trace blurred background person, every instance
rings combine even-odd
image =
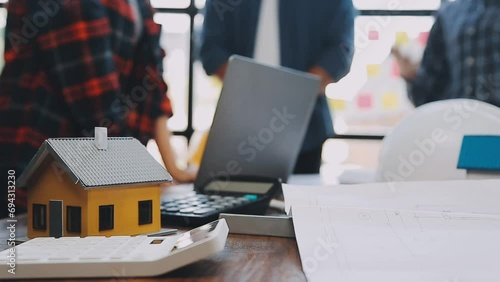
[[[427,45],[421,62],[412,62],[408,55],[397,48],[393,48],[393,53],[397,59],[402,77],[407,81],[409,99],[417,106],[438,100],[458,98],[469,98],[481,100],[500,107],[500,17],[500,0],[458,0],[446,5],[438,12],[435,23],[430,33]]]
[[[145,145],[152,138],[156,139],[164,164],[177,182],[192,182],[196,174],[178,169],[170,143],[170,133],[167,129],[167,119],[172,116],[171,103],[167,96],[167,86],[162,77],[162,60],[165,52],[159,46],[160,28],[153,20],[154,12],[148,0],[128,0],[43,1],[14,0],[8,2],[8,13],[5,37],[5,66],[0,77],[0,156],[0,171],[4,175],[10,170],[15,170],[18,177],[44,141],[49,138],[62,137],[93,137],[94,127],[108,127],[109,136],[133,136]],[[16,201],[18,208],[25,204],[24,193],[19,193]],[[7,198],[6,189],[1,191],[3,200]],[[1,209],[0,216],[4,217],[7,209]]]
[[[223,81],[229,57],[234,54],[253,58],[259,62],[274,66],[282,66],[320,76],[322,83],[321,89],[298,160],[293,173],[319,173],[323,144],[326,139],[334,135],[330,110],[324,92],[327,85],[339,81],[349,72],[354,51],[354,9],[351,0],[315,0],[311,1],[289,0],[262,0],[242,1],[237,5],[229,9],[216,0],[207,0],[205,8],[205,19],[201,36],[200,58],[207,75],[215,75]]]

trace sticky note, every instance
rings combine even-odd
[[[380,74],[381,69],[380,65],[376,64],[371,64],[373,65],[367,65],[367,69],[368,77],[372,77],[379,76]]]
[[[374,41],[379,40],[379,32],[375,30],[371,30],[368,35],[369,39],[370,40]]]
[[[428,40],[429,36],[429,32],[421,32],[418,38],[419,43],[423,46],[427,45]]]
[[[391,73],[393,77],[398,78],[400,77],[400,70],[399,65],[396,60],[393,60],[391,69]]]
[[[396,32],[396,45],[399,46],[405,45],[409,43],[410,41],[409,37],[407,33],[408,32]]]
[[[397,94],[393,92],[386,92],[382,97],[382,105],[383,109],[396,109],[398,106],[399,102],[399,98]]]
[[[346,102],[345,100],[337,99],[329,99],[328,101],[331,109],[335,111],[342,111],[346,109]]]
[[[357,105],[359,109],[367,110],[372,108],[373,106],[373,95],[366,93],[362,93],[364,94],[360,94],[357,98]]]

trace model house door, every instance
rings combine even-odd
[[[63,236],[63,203],[62,201],[54,200],[50,200],[49,203],[49,236],[52,237],[58,238]]]

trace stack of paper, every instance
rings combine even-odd
[[[383,282],[402,281],[461,282],[470,281],[500,281],[500,180],[473,181],[413,182],[393,184],[381,183],[350,186],[314,187],[284,186],[286,207],[291,209],[297,241],[304,271],[309,281],[379,281]]]

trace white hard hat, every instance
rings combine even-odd
[[[456,168],[464,135],[500,135],[500,108],[480,101],[467,99],[451,99],[430,103],[417,108],[414,113],[391,131],[384,139],[375,180],[383,182],[466,179],[466,171]]]

